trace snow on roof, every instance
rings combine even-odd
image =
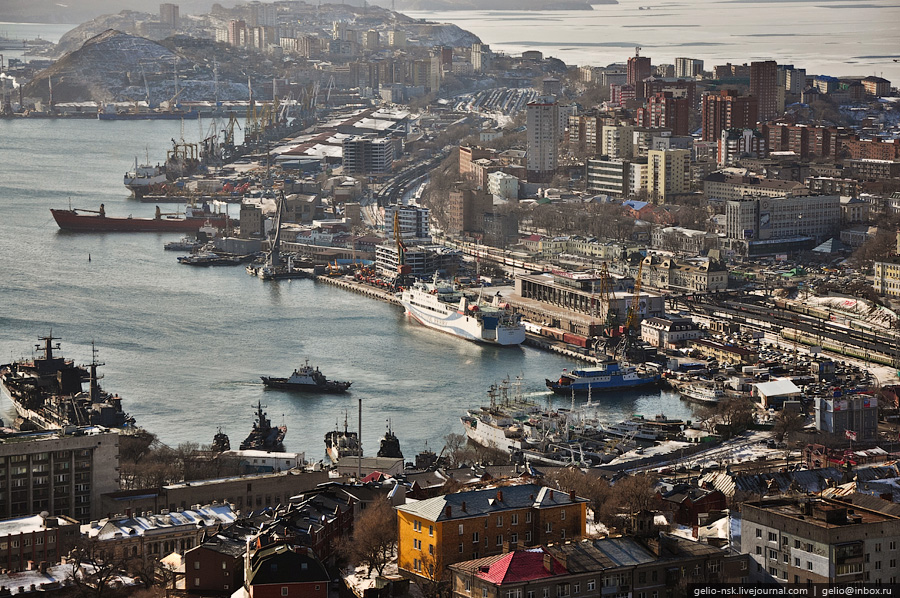
[[[44,528],[44,518],[38,515],[17,518],[0,521],[0,536],[4,536],[21,533],[25,534],[43,530]],[[60,525],[67,522],[64,520],[60,520],[56,517],[48,517],[48,519],[59,521]]]

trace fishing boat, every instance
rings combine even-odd
[[[99,210],[75,209],[50,209],[53,217],[61,230],[72,232],[182,232],[197,231],[207,223],[217,228],[225,228],[230,220],[226,214],[212,212],[207,203],[201,207],[187,206],[184,215],[164,214],[157,208],[155,216],[151,218],[141,217],[111,217],[106,215],[104,203]]]
[[[614,360],[608,360],[599,367],[575,369],[570,371],[564,370],[558,380],[546,380],[546,386],[556,394],[585,394],[589,391],[611,391],[637,388],[659,384],[661,376],[658,372],[640,371],[634,366],[629,366],[622,368],[619,362]]]
[[[263,409],[260,401],[257,406],[257,413],[253,427],[249,435],[240,445],[240,450],[262,450],[276,452],[284,452],[283,440],[286,434],[287,429],[285,425],[277,426],[272,426],[270,421]]]
[[[307,358],[305,364],[295,369],[290,377],[284,378],[261,376],[262,381],[267,388],[326,393],[341,393],[348,390],[353,382],[329,380],[318,368],[309,365],[309,361]]]
[[[104,391],[99,383],[98,367],[105,365],[97,361],[97,349],[92,345],[92,362],[86,366],[76,365],[73,360],[57,356],[61,346],[53,341],[60,340],[51,334],[38,340],[42,342],[35,346],[40,355],[29,360],[20,360],[0,367],[0,387],[13,404],[22,420],[39,429],[58,429],[68,426],[96,425],[113,428],[134,427],[134,419],[123,411],[120,397]],[[82,387],[85,383],[89,384],[87,390]]]
[[[514,313],[497,295],[489,302],[471,298],[446,281],[440,281],[436,274],[431,282],[418,281],[400,293],[400,301],[409,316],[425,326],[474,342],[505,346],[519,346],[525,339],[525,329],[518,314]]]

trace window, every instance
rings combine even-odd
[[[776,550],[770,549],[769,548],[768,555],[769,559],[776,560],[777,560],[778,556],[778,552]]]
[[[801,565],[800,559],[797,557],[795,557],[794,560],[794,566],[796,567],[800,567]]]
[[[782,555],[782,559],[784,563],[788,563],[789,561],[789,556],[787,553],[783,553]]]
[[[771,542],[777,542],[777,533],[773,532],[768,532],[768,541]]]
[[[564,529],[563,528],[560,532],[560,537],[561,539],[565,539],[566,535],[566,530]]]
[[[521,598],[521,588],[517,588],[517,589],[508,590],[506,594],[507,598]]]
[[[503,519],[502,515],[498,515],[496,521],[496,527],[502,527],[503,525]]]
[[[532,515],[530,511],[528,512],[526,512],[525,522],[527,523],[531,523],[532,519]]]
[[[471,592],[471,585],[470,580],[466,579],[465,582],[465,590],[467,593]]]
[[[811,543],[806,543],[806,549],[805,547],[806,552],[813,552],[813,544]]]
[[[896,559],[890,559],[889,564],[889,565],[891,568],[895,568],[897,566],[896,562],[897,563]]]
[[[414,531],[418,531],[417,532],[421,531],[421,522],[419,521],[414,521],[413,523]]]
[[[572,586],[572,590],[573,594],[579,594],[580,592],[580,583],[574,583]]]
[[[897,545],[896,541],[890,541],[889,544],[889,549],[892,550],[896,550],[897,546]]]
[[[432,555],[434,554],[434,546],[433,544],[429,544],[429,554]]]
[[[561,520],[565,520],[566,518],[566,511],[564,510],[563,509],[560,513],[560,518]]]
[[[529,529],[525,534],[525,540],[526,544],[530,543],[532,540],[532,533]]]
[[[594,579],[591,579],[587,581],[587,591],[594,591],[596,587],[596,583]]]
[[[762,530],[759,528],[757,528],[756,531],[756,537],[758,538],[762,538]]]
[[[199,570],[200,568],[200,563],[199,561],[195,561],[194,564],[194,568],[195,570]]]
[[[459,553],[463,553],[464,549],[464,546],[461,542],[458,547],[458,551]]]
[[[876,561],[875,564],[875,570],[880,570],[881,568],[881,561]]]
[[[496,536],[496,546],[500,547],[501,546],[503,545],[503,538],[502,534]]]
[[[429,527],[429,536],[433,536],[434,534],[434,527],[435,526],[431,525]]]
[[[282,587],[281,588],[281,596],[288,596],[288,587],[284,586]]]
[[[459,524],[458,529],[458,533],[459,535],[463,535],[464,533],[464,528],[463,524]]]
[[[510,534],[510,543],[513,544],[517,544],[518,542],[518,535],[517,533],[514,533]]]
[[[479,532],[473,532],[472,537],[472,542],[475,544],[479,543]]]
[[[487,588],[482,588],[482,598],[487,598],[488,594],[488,592]]]
[[[414,559],[414,571],[419,571],[420,569],[420,562],[418,559]]]
[[[417,539],[413,539],[413,545],[414,549],[422,550],[421,549],[421,541]]]
[[[808,570],[812,570],[812,563],[809,561],[807,561],[806,564],[806,569]]]
[[[547,522],[546,527],[546,533],[551,533],[552,531],[552,522]]]
[[[863,563],[850,563],[848,564],[836,565],[835,570],[836,575],[843,575],[850,574],[859,573],[863,571]]]
[[[535,598],[535,593],[533,590],[529,590],[527,593],[527,598]]]
[[[796,549],[800,549],[801,547],[801,543],[800,541],[795,539],[794,544],[794,548]]]
[[[876,542],[874,551],[877,552],[881,552],[881,547],[882,547],[881,543],[877,543]]]
[[[511,525],[518,525],[518,514],[512,514],[511,517]]]
[[[226,562],[222,562],[222,569],[225,570],[227,569],[227,566]]]
[[[200,584],[200,578],[198,577],[196,577],[194,581],[195,581],[195,586],[199,586]]]
[[[543,598],[549,598],[550,593],[549,588],[550,587],[544,587],[543,590]]]
[[[756,546],[756,554],[758,555],[762,555],[762,547],[758,546]]]

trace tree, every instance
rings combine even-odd
[[[83,538],[78,541],[70,554],[69,569],[67,573],[67,578],[75,587],[78,595],[94,598],[104,598],[113,595],[117,585],[116,581],[125,570],[125,561],[117,558],[112,550],[108,551],[97,538]]]
[[[566,492],[573,492],[578,496],[589,500],[594,522],[601,522],[608,525],[612,525],[616,515],[616,510],[613,499],[613,492],[608,482],[603,478],[587,474],[581,470],[573,467],[569,467],[549,474],[545,479],[547,484]]]
[[[449,467],[454,468],[460,466],[465,461],[467,438],[464,434],[449,433],[444,437],[445,443],[444,449],[449,462]]]
[[[805,418],[801,413],[791,410],[785,410],[783,409],[776,418],[773,431],[777,442],[789,442],[790,438],[802,432],[805,426]]]
[[[338,548],[341,553],[352,562],[366,566],[368,570],[367,577],[375,570],[378,575],[382,575],[387,564],[392,559],[397,541],[397,529],[396,516],[393,508],[387,499],[379,499],[374,502],[364,509],[354,524],[354,528],[351,538],[340,543]]]

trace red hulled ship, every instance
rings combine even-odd
[[[77,232],[174,232],[197,231],[208,222],[212,227],[225,228],[228,224],[228,215],[211,212],[207,204],[201,207],[187,207],[184,215],[163,214],[158,210],[153,218],[130,217],[110,217],[105,214],[104,204],[101,204],[99,211],[80,209],[51,209],[52,214],[61,230]]]

